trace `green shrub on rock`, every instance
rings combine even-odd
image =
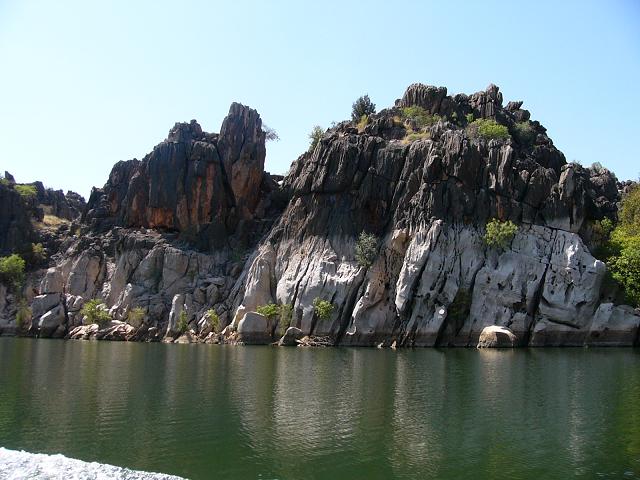
[[[360,119],[357,125],[357,128],[359,132],[363,132],[365,128],[369,123],[369,119],[370,120],[368,115],[363,115]]]
[[[499,124],[494,119],[478,119],[467,125],[467,132],[470,137],[475,138],[482,138],[487,140],[496,139],[506,139],[510,137],[509,132],[506,126]]]
[[[273,319],[280,314],[280,306],[274,303],[263,305],[256,307],[256,312],[270,319]]]
[[[372,103],[368,95],[366,94],[360,97],[353,103],[352,108],[352,120],[357,123],[364,115],[369,116],[376,113],[376,105]]]
[[[26,199],[35,197],[37,195],[37,191],[35,186],[34,185],[22,184],[16,184],[14,188],[22,197]]]
[[[19,254],[13,254],[6,257],[0,257],[0,281],[16,291],[21,290],[24,282],[25,274],[25,268],[26,262]]]
[[[188,329],[188,319],[186,311],[182,310],[179,315],[178,321],[176,327],[178,333],[180,334],[184,334]]]
[[[86,324],[97,324],[102,327],[111,321],[111,316],[110,316],[106,306],[100,299],[92,299],[85,303],[80,312],[84,318],[85,316]]]
[[[377,252],[378,238],[374,235],[361,232],[355,247],[355,256],[359,265],[366,268],[370,267],[375,259]]]
[[[334,307],[332,303],[328,301],[316,297],[313,302],[314,312],[320,320],[326,320],[330,319]]]
[[[31,254],[35,263],[42,263],[46,258],[46,251],[42,243],[32,243],[31,246]]]
[[[518,229],[517,225],[510,221],[506,221],[504,222],[497,219],[492,219],[487,223],[484,238],[485,244],[489,246],[504,249],[511,242]]]
[[[313,152],[320,141],[324,135],[324,131],[321,126],[315,125],[312,130],[309,136],[310,141],[309,152]]]
[[[420,106],[414,105],[415,106],[405,107],[402,110],[402,118],[410,121],[414,122],[417,128],[422,128],[430,126],[438,122],[442,118],[438,115],[434,115],[430,114],[427,110]]]
[[[618,246],[618,253],[610,257],[607,262],[612,276],[624,290],[626,301],[632,305],[636,306],[640,306],[640,235],[630,235],[622,229],[613,232],[611,241]]]
[[[636,185],[623,199],[619,214],[620,225],[626,229],[629,234],[634,235],[640,235],[640,185]]]
[[[207,313],[209,325],[214,333],[218,332],[220,326],[220,322],[219,317],[216,311],[212,308],[212,309],[207,310]]]

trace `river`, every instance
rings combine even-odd
[[[440,349],[293,348],[147,344],[0,338],[0,450],[0,478],[45,478],[37,473],[25,474],[25,467],[40,458],[53,460],[96,462],[107,473],[110,464],[133,471],[155,472],[195,479],[391,479],[436,478],[441,479],[640,478],[640,350],[564,348],[508,350]]]

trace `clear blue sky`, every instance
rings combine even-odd
[[[640,171],[640,0],[503,2],[477,1],[236,1],[231,2],[136,0],[0,0],[0,170],[8,169],[22,182],[40,179],[51,187],[75,190],[86,196],[93,185],[103,185],[114,162],[144,155],[165,138],[173,123],[197,118],[205,130],[217,132],[232,100],[257,108],[265,123],[279,131],[281,142],[267,144],[267,170],[282,174],[307,145],[307,135],[314,124],[324,125],[349,117],[352,100],[366,92],[380,108],[391,105],[413,81],[448,87],[449,93],[473,93],[494,82],[502,89],[505,101],[523,99],[533,118],[542,122],[567,158],[587,165],[598,160],[622,178],[637,178]]]

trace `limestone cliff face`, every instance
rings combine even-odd
[[[68,239],[52,267],[43,274],[33,302],[33,316],[29,332],[42,335],[103,338],[266,342],[275,340],[278,320],[247,314],[268,303],[290,304],[292,309],[290,344],[306,335],[324,344],[426,346],[475,346],[485,326],[503,326],[514,332],[516,345],[637,345],[640,315],[628,306],[615,305],[602,286],[607,267],[588,252],[594,220],[615,217],[619,195],[615,177],[608,170],[568,164],[539,123],[516,101],[503,106],[501,93],[495,85],[477,94],[448,96],[446,89],[415,84],[390,108],[372,116],[364,127],[346,121],[327,131],[314,150],[298,157],[280,186],[263,170],[265,149],[260,119],[255,111],[234,103],[218,135],[203,133],[197,123],[177,124],[166,139],[142,160],[117,163],[103,189],[93,191],[85,216],[82,236]],[[116,322],[104,329],[81,326],[80,308],[88,298],[103,298]],[[490,248],[482,241],[488,219],[513,220],[520,229],[505,249]],[[355,257],[356,238],[363,230],[379,238],[376,256],[369,268],[359,265]],[[493,119],[510,131],[507,138],[488,140],[476,135],[468,117]],[[402,108],[418,105],[437,118],[422,131],[413,119],[403,119]],[[317,297],[335,305],[330,318],[319,319],[312,306]],[[126,324],[132,307],[141,307],[146,315],[140,323]],[[211,309],[217,313],[224,335],[211,333]],[[186,319],[192,332],[180,336],[179,322]]]

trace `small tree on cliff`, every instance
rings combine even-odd
[[[275,129],[272,128],[264,124],[263,123],[262,129],[265,135],[265,140],[268,141],[279,141],[280,139],[278,134]]]
[[[313,152],[313,151],[322,138],[324,134],[324,131],[321,126],[317,125],[315,125],[312,130],[309,136],[310,141],[309,152]]]
[[[352,108],[352,120],[355,122],[359,122],[363,116],[368,116],[374,114],[376,111],[376,105],[372,103],[367,93],[365,95],[360,97],[353,103]]]
[[[504,249],[513,239],[518,229],[517,225],[510,221],[506,221],[504,222],[497,219],[493,219],[487,223],[484,238],[485,243],[489,246]]]
[[[374,235],[361,232],[355,248],[355,256],[359,265],[366,268],[370,267],[375,259],[377,251],[378,238]]]
[[[329,301],[324,300],[318,297],[313,300],[314,312],[318,318],[318,319],[322,320],[326,320],[330,319],[332,313],[334,308],[333,304]]]

